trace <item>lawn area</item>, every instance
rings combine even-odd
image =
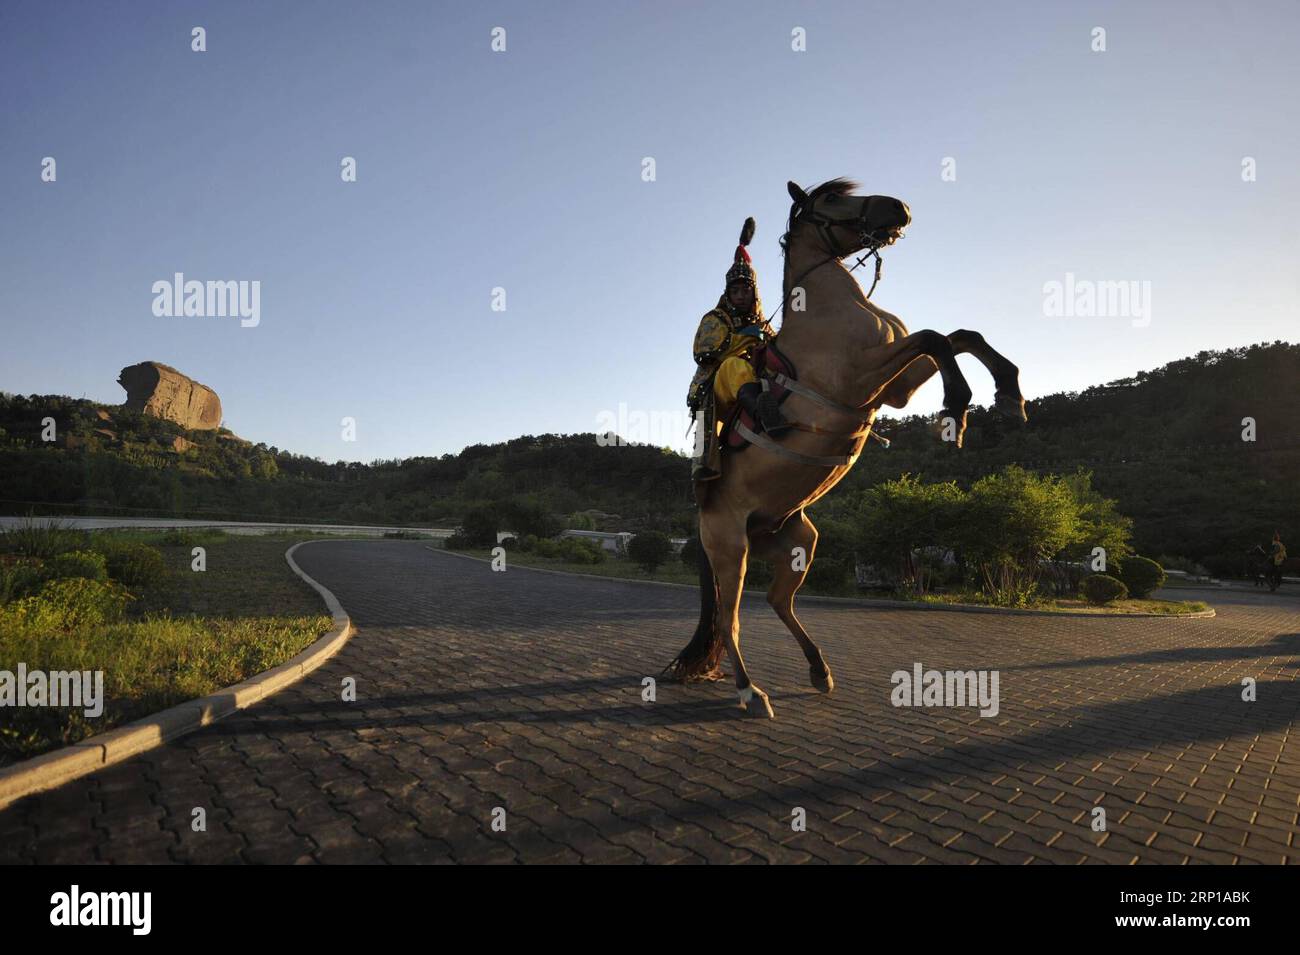
[[[28,671],[103,671],[103,714],[88,718],[81,708],[44,706],[7,709],[0,725],[0,766],[68,744],[241,681],[290,659],[333,626],[318,594],[291,571],[283,555],[294,542],[312,537],[309,532],[254,536],[203,530],[178,532],[68,531],[56,543],[31,546],[17,535],[0,535],[0,560],[11,575],[16,563],[35,566],[48,582],[32,586],[26,599],[9,594],[0,609],[0,670],[15,673],[20,662]],[[131,597],[118,612],[72,613],[49,607],[54,581],[60,552],[140,553],[142,546],[157,553],[148,575],[126,568],[133,580],[70,581],[127,590]],[[206,571],[192,570],[192,547],[206,549]]]
[[[1202,601],[1177,601],[1151,598],[1139,599],[1126,598],[1101,606],[1093,605],[1080,598],[1043,598],[1032,603],[1024,609],[1049,612],[1060,612],[1111,615],[1150,614],[1173,616],[1202,612],[1209,609],[1209,605]],[[993,606],[976,594],[929,594],[914,599],[918,602],[962,606]]]

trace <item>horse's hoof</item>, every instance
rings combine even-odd
[[[811,685],[820,692],[826,694],[831,694],[834,689],[834,679],[828,666],[824,669],[824,674],[818,674],[816,667],[810,667],[810,677]]]
[[[994,409],[1004,418],[1017,423],[1023,423],[1028,422],[1024,399],[1018,395],[1004,394],[995,394]]]
[[[959,449],[963,447],[963,439],[967,424],[967,411],[964,409],[958,412],[944,409],[940,414],[936,430],[941,440],[952,443]]]
[[[767,694],[755,685],[751,683],[750,685],[738,691],[740,709],[749,715],[756,716],[765,716],[770,719],[774,717],[774,712]]]

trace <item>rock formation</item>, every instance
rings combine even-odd
[[[188,429],[211,430],[219,427],[222,419],[221,401],[213,390],[165,364],[149,361],[126,367],[121,371],[118,382],[128,393],[124,407],[130,410],[139,411],[174,422]]]

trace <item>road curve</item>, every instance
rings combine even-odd
[[[1220,590],[1194,594],[1219,609],[1213,620],[1022,617],[905,611],[809,603],[800,616],[834,669],[837,693],[825,698],[808,687],[806,665],[794,642],[761,600],[745,600],[743,645],[752,675],[772,696],[776,721],[741,718],[730,687],[658,685],[654,703],[643,700],[643,678],[655,676],[689,635],[697,610],[691,591],[511,569],[504,573],[405,541],[338,541],[301,550],[302,568],[338,596],[358,631],[337,657],[292,688],[200,732],[0,812],[0,862],[954,862],[1291,862],[1300,830],[1300,749],[1289,744],[1300,707],[1300,604],[1293,597]],[[893,707],[891,674],[920,662],[925,669],[998,671],[1000,698],[996,717],[969,707]],[[340,699],[348,677],[356,679],[356,702]],[[1243,702],[1243,678],[1255,680],[1255,702]],[[1095,807],[1105,809],[1106,830],[1094,831]],[[206,815],[206,831],[193,830],[196,808]],[[807,831],[791,827],[802,809]]]

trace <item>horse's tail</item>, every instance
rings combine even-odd
[[[723,643],[716,627],[716,616],[718,601],[717,584],[708,554],[700,547],[699,576],[701,603],[700,617],[695,631],[689,643],[665,669],[664,673],[681,682],[705,679],[716,679],[720,677],[719,664],[723,650]]]

